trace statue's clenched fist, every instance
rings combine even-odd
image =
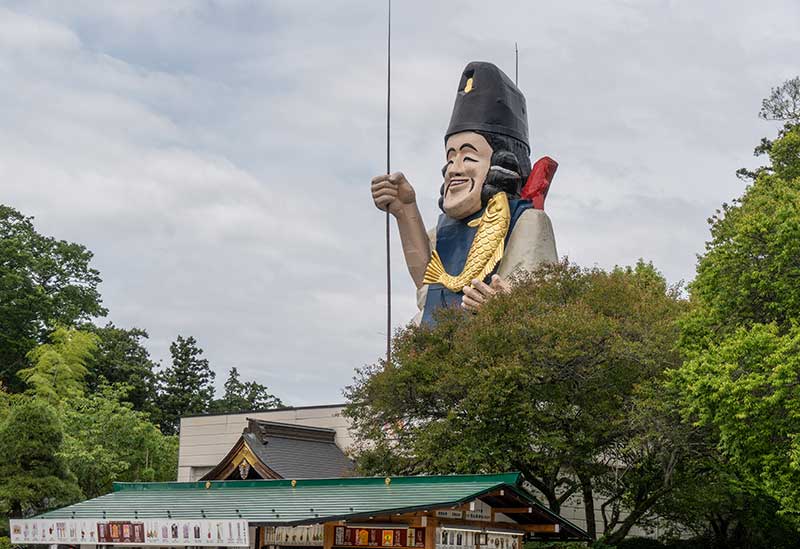
[[[380,175],[372,178],[371,183],[371,190],[373,199],[376,207],[384,211],[388,211],[396,216],[402,211],[405,206],[416,204],[415,191],[402,172],[396,172],[388,175]]]

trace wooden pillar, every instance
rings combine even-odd
[[[436,529],[438,525],[437,519],[433,517],[427,517],[427,525],[425,531],[425,549],[436,549],[437,542],[436,535]]]
[[[323,528],[323,539],[324,549],[330,549],[333,547],[335,539],[335,529],[336,523],[332,522],[325,522]]]

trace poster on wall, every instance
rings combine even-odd
[[[522,533],[515,534],[509,533],[472,531],[461,528],[455,528],[441,527],[436,529],[436,549],[521,549],[522,545],[521,539]]]
[[[387,547],[410,548],[423,548],[425,544],[425,529],[400,527],[396,528],[357,528],[341,526],[336,526],[334,533],[334,545],[345,547]]]
[[[269,545],[292,546],[323,546],[324,538],[324,530],[322,525],[311,525],[309,526],[283,527],[268,527],[264,529],[264,544]]]
[[[111,520],[107,521],[72,519],[31,519],[19,520],[10,520],[11,540],[13,544],[91,544],[120,545],[125,544],[171,546],[212,546],[245,547],[249,546],[249,533],[247,520],[215,520],[211,519],[193,520],[154,519],[144,520]]]

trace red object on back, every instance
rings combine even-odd
[[[527,181],[523,187],[521,193],[521,198],[531,200],[535,209],[544,209],[544,202],[553,178],[558,166],[557,162],[548,156],[544,156],[538,160],[533,166]]]

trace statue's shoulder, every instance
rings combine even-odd
[[[557,253],[554,233],[551,220],[544,210],[529,208],[524,211],[517,220],[509,237],[503,259],[498,270],[500,276],[506,278],[521,270],[531,271],[544,263],[553,263],[557,261]]]
[[[519,227],[539,226],[544,227],[549,226],[552,231],[552,223],[549,217],[545,211],[540,209],[528,208],[523,211],[519,217],[514,228],[515,230]]]

